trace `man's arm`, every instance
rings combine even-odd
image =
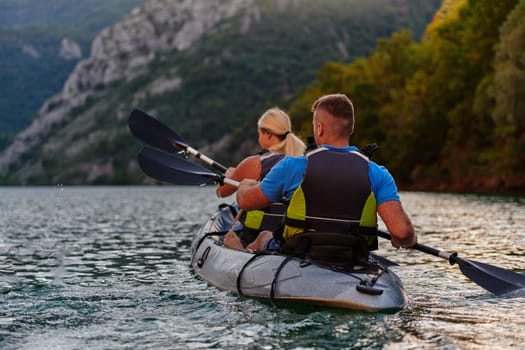
[[[240,182],[239,187],[237,191],[237,202],[240,208],[244,210],[251,210],[263,208],[268,206],[272,203],[263,193],[260,188],[259,182],[255,180],[249,179],[245,179]]]
[[[397,248],[403,247],[404,248],[409,248],[417,243],[417,237],[415,233],[411,222],[408,216],[402,207],[401,202],[392,200],[383,203],[378,206],[377,210],[381,218],[385,224],[392,237],[391,242],[392,245]]]

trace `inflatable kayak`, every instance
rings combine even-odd
[[[404,288],[399,278],[388,266],[394,263],[371,253],[369,257],[369,263],[364,266],[360,266],[351,271],[342,271],[304,259],[282,255],[275,252],[248,252],[230,248],[223,245],[222,238],[231,226],[236,213],[236,207],[223,204],[199,230],[193,238],[191,263],[196,273],[205,280],[219,289],[230,291],[241,296],[269,299],[273,304],[298,303],[368,311],[378,311],[403,308],[406,304],[407,298]]]

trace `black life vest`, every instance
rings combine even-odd
[[[300,186],[294,192],[286,212],[285,225],[281,237],[277,236],[278,240],[285,241],[305,231],[338,233],[355,235],[365,239],[369,250],[377,249],[377,225],[376,202],[369,179],[369,159],[358,151],[342,152],[321,147],[306,154],[307,160],[306,171]]]
[[[286,205],[282,203],[275,203],[263,209],[247,211],[241,211],[240,217],[240,221],[246,229],[259,231],[266,230],[274,231],[280,226],[281,226],[284,215],[286,209]],[[284,158],[284,155],[279,153],[273,153],[269,152],[261,156],[261,174],[259,180],[260,181],[268,174],[273,166],[279,161]]]

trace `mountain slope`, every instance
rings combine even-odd
[[[4,148],[3,141],[9,139],[29,125],[43,103],[59,90],[79,60],[89,56],[90,44],[95,35],[105,27],[118,21],[136,5],[144,3],[146,0],[84,0],[80,2],[73,2],[69,0],[2,0],[0,4],[0,150]]]
[[[414,27],[417,35],[423,32],[422,22],[429,22],[440,1],[416,0],[328,0],[321,2],[313,0],[221,0],[182,1],[152,0],[123,21],[101,33],[93,42],[91,58],[80,62],[60,93],[46,102],[33,124],[18,136],[14,143],[0,155],[0,167],[5,183],[135,183],[145,178],[136,167],[135,156],[139,143],[131,137],[126,126],[127,115],[134,108],[144,109],[172,126],[196,148],[214,144],[210,151],[220,159],[231,162],[253,150],[255,135],[254,126],[258,116],[264,109],[276,105],[285,106],[299,90],[313,80],[318,70],[326,60],[349,62],[355,57],[364,55],[373,48],[376,39],[404,27]],[[219,145],[235,145],[236,153],[225,155]]]

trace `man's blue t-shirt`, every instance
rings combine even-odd
[[[283,199],[290,200],[293,193],[301,184],[307,165],[307,161],[305,156],[287,157],[278,162],[264,178],[261,183],[260,187],[264,195],[272,202],[277,202]],[[370,161],[369,166],[369,177],[372,189],[378,205],[388,201],[399,200],[398,190],[393,178],[386,168]],[[358,148],[354,146],[340,148],[327,145],[321,145],[322,147],[341,152],[358,151]]]

